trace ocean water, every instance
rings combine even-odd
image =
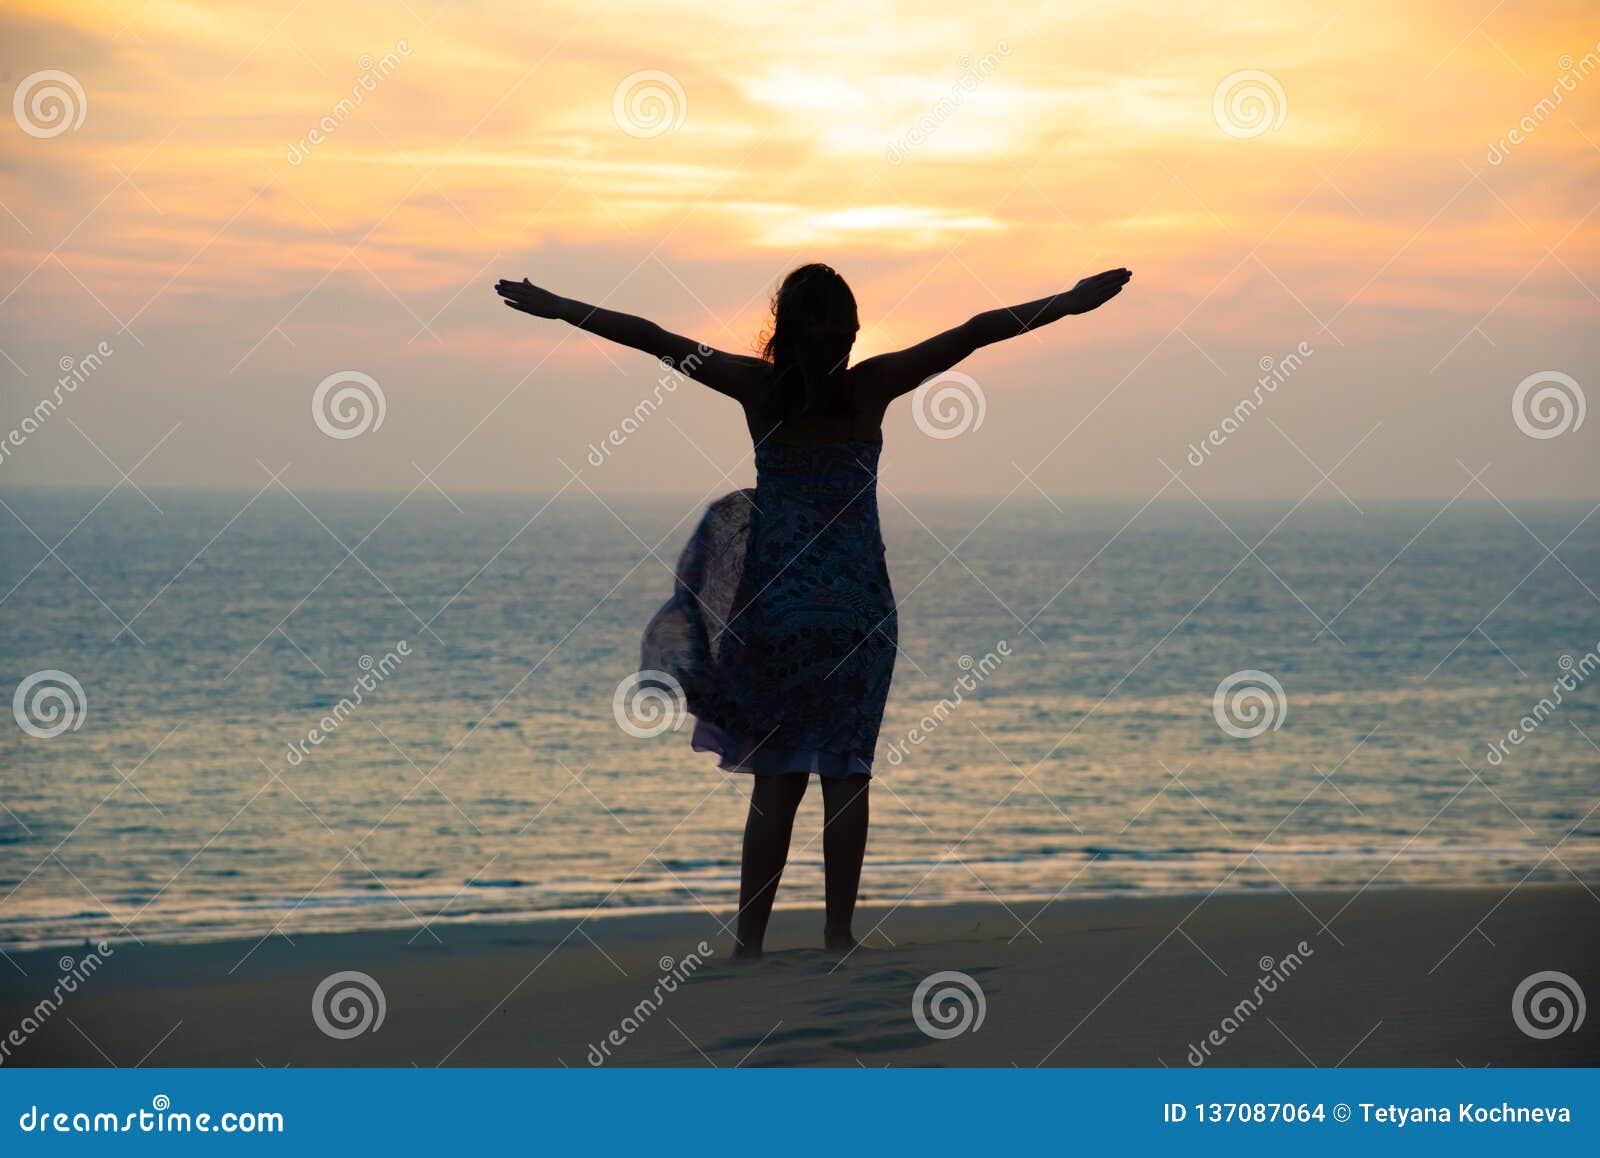
[[[72,726],[56,735],[37,681],[0,729],[0,946],[112,937],[188,939],[381,926],[437,928],[445,922],[660,907],[732,909],[746,786],[688,748],[687,729],[640,737],[619,726],[613,697],[636,664],[639,629],[670,589],[670,566],[701,510],[694,498],[488,497],[424,496],[150,493],[122,492],[6,490],[0,523],[0,675],[6,704],[35,672],[67,672]],[[1332,502],[1201,505],[1030,499],[886,501],[883,514],[903,647],[883,731],[863,899],[883,903],[1002,898],[1024,917],[1047,898],[1106,892],[1489,883],[1600,878],[1600,675],[1579,682],[1600,639],[1600,522],[1576,505],[1378,504]],[[780,903],[821,902],[820,793],[806,801]],[[1237,672],[1263,690],[1266,717],[1223,716],[1232,735],[1213,706],[1218,685]],[[1569,665],[1578,684],[1516,744],[1505,740]],[[360,704],[338,707],[365,674]]]

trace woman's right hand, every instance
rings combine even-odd
[[[1131,278],[1131,270],[1115,268],[1080,280],[1073,288],[1062,295],[1068,314],[1082,314],[1097,308],[1118,294]]]
[[[510,307],[531,315],[544,318],[560,318],[565,299],[524,279],[520,281],[500,280],[494,288]]]

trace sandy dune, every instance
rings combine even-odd
[[[630,1065],[1088,1065],[1183,1066],[1202,1055],[1207,1065],[1568,1065],[1600,1062],[1600,1012],[1575,1031],[1541,1041],[1522,1033],[1513,1017],[1512,996],[1525,976],[1558,969],[1600,998],[1600,900],[1584,885],[1453,889],[1071,900],[1044,907],[991,904],[867,911],[858,929],[880,925],[866,946],[844,960],[808,946],[821,931],[814,911],[779,911],[767,961],[745,966],[726,960],[728,937],[710,914],[538,921],[188,945],[118,945],[100,970],[10,1049],[7,1065],[320,1065]],[[385,997],[382,1026],[341,1040],[318,1029],[312,997],[323,978],[346,969],[371,975]],[[912,1013],[919,982],[941,971],[960,971],[981,989],[983,1022],[947,1039],[923,1033]],[[17,1027],[59,976],[58,950],[16,954],[0,999],[0,1024]],[[959,1002],[939,1006],[960,1021]]]

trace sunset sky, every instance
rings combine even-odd
[[[0,433],[15,428],[72,364],[104,342],[113,351],[39,429],[0,458],[0,486],[67,483],[107,489],[127,470],[141,486],[257,487],[284,464],[300,487],[412,489],[427,471],[445,492],[557,490],[578,470],[595,490],[700,492],[750,479],[738,409],[706,391],[683,387],[598,467],[585,458],[656,386],[650,360],[502,308],[491,283],[510,276],[638,314],[728,350],[751,352],[775,281],[798,262],[825,259],[850,278],[862,307],[861,355],[906,345],[984,309],[1031,299],[1112,265],[1135,270],[1133,286],[1103,310],[979,354],[961,367],[984,392],[984,424],[954,439],[928,438],[902,401],[888,418],[886,482],[902,491],[1150,496],[1177,470],[1204,496],[1300,498],[1327,473],[1351,495],[1449,498],[1477,471],[1503,497],[1593,497],[1600,481],[1600,414],[1556,438],[1528,438],[1512,419],[1512,392],[1532,373],[1564,372],[1599,406],[1600,21],[1584,3],[945,4],[835,3],[265,3],[6,3],[0,73],[13,100],[0,175]],[[350,369],[381,384],[385,421],[357,438],[328,438],[311,419],[317,383]],[[1263,364],[1306,344],[1312,352],[1259,411],[1197,468],[1185,456],[1254,388]],[[44,69],[69,74],[81,125],[40,125],[18,88]],[[1263,104],[1232,109],[1218,87],[1237,73]]]

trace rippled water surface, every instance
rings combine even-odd
[[[745,783],[721,774],[678,733],[635,739],[615,723],[612,693],[636,665],[639,629],[670,588],[669,565],[700,512],[690,499],[466,498],[329,495],[152,493],[160,511],[125,489],[97,507],[98,492],[8,491],[0,535],[0,668],[6,700],[35,671],[67,671],[85,690],[80,726],[49,738],[0,728],[0,944],[110,936],[203,937],[655,906],[732,907]],[[999,897],[1016,904],[1080,892],[1594,879],[1600,868],[1600,692],[1585,682],[1495,764],[1487,756],[1600,636],[1600,521],[1580,507],[1362,504],[1160,505],[1030,501],[883,501],[903,649],[884,727],[864,895],[870,902]],[[1275,726],[1250,739],[1228,735],[1213,714],[1213,692],[1228,675],[1267,672],[1284,688]],[[782,901],[820,901],[820,799],[806,802]],[[319,743],[308,739],[363,674],[374,685]],[[1000,664],[947,711],[967,664],[994,652]]]

